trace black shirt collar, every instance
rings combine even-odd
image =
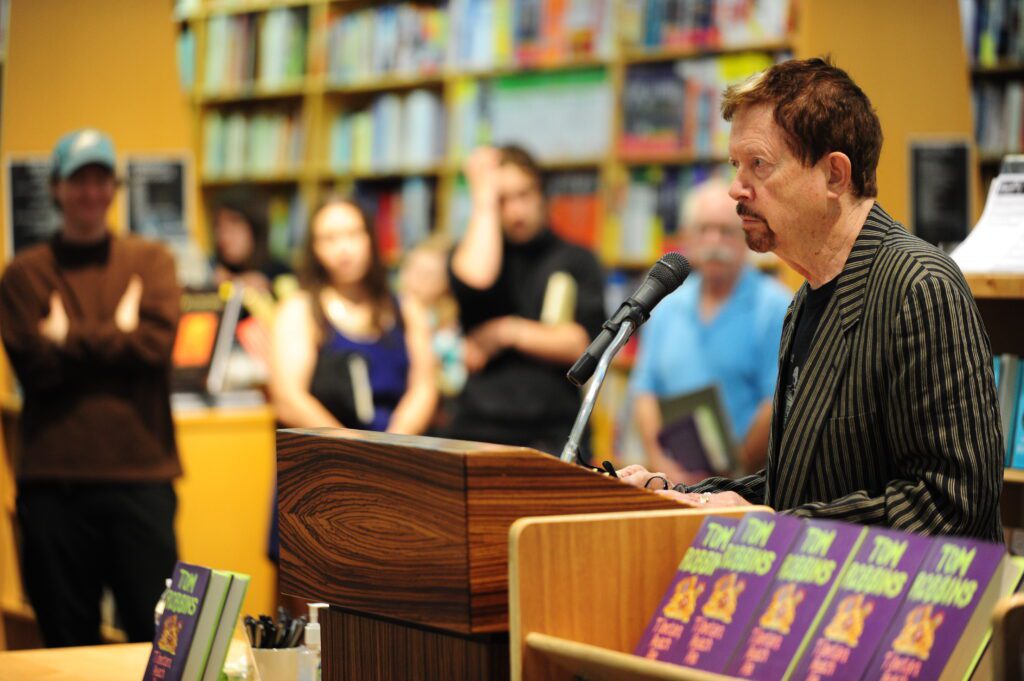
[[[72,242],[65,239],[59,231],[52,239],[51,245],[58,264],[64,267],[78,267],[96,264],[104,264],[108,261],[111,245],[111,236],[109,232],[105,233],[103,237],[97,241],[85,243]]]

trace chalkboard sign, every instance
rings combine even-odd
[[[61,214],[54,204],[50,188],[50,156],[7,158],[7,207],[6,254],[8,259],[35,243],[47,240],[61,228]]]
[[[183,158],[165,157],[127,157],[125,167],[127,222],[128,228],[131,233],[170,244],[186,241],[189,236],[186,220],[187,160]]]
[[[911,222],[915,235],[934,245],[961,243],[966,237],[971,225],[970,202],[970,149],[967,141],[960,139],[950,140],[919,140],[910,142],[911,208]]]

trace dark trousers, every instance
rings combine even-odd
[[[92,483],[32,482],[18,484],[17,510],[21,530],[23,582],[37,618],[44,642],[48,647],[100,644],[100,603],[103,586],[110,586],[123,628],[131,642],[150,642],[154,636],[154,608],[178,559],[173,523],[177,502],[171,483]]]

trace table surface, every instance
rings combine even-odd
[[[152,646],[150,643],[138,643],[52,649],[0,652],[0,681],[138,681],[142,679]]]

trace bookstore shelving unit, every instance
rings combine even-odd
[[[461,165],[466,149],[456,149],[453,128],[460,85],[493,83],[504,78],[598,72],[610,94],[609,129],[603,131],[605,144],[589,153],[540,158],[544,171],[553,174],[582,173],[592,176],[599,207],[593,247],[606,265],[635,271],[650,265],[662,249],[656,234],[641,254],[620,258],[607,242],[612,231],[608,215],[621,199],[631,170],[655,165],[686,168],[722,166],[726,160],[723,148],[711,153],[683,152],[627,153],[620,148],[623,117],[620,104],[631,67],[752,53],[777,57],[793,50],[785,36],[730,46],[644,48],[627,43],[619,27],[626,3],[616,0],[591,3],[607,7],[611,14],[603,18],[604,42],[581,49],[565,49],[556,56],[525,57],[510,50],[482,68],[471,59],[454,67],[448,56],[420,72],[388,73],[340,81],[331,69],[337,46],[334,28],[349,14],[397,6],[403,3],[360,0],[179,0],[175,18],[181,34],[189,34],[181,55],[184,84],[193,103],[195,146],[199,171],[201,224],[219,192],[238,185],[252,185],[270,193],[295,195],[305,208],[290,215],[291,221],[308,219],[308,209],[331,190],[394,188],[410,178],[421,178],[429,184],[432,229],[456,234],[466,207],[455,205],[460,187],[464,193]],[[331,162],[332,124],[338,113],[366,107],[381,97],[426,91],[440,98],[447,143],[428,164],[333,168]],[[250,117],[268,111],[288,114],[301,130],[292,163],[269,174],[211,172],[208,123],[211,115]],[[262,49],[270,13],[288,11],[298,21],[294,28],[304,46],[302,75],[274,86],[260,84],[268,52]],[[251,43],[241,54],[218,54],[213,34],[221,23],[238,20],[245,25],[236,36]],[[224,87],[210,88],[211,60],[221,69],[225,63],[244,77]],[[454,5],[481,4],[454,0],[430,5],[454,14]],[[498,0],[487,5],[509,13],[518,3],[513,0]],[[293,225],[291,247],[305,225]],[[772,4],[787,8],[791,0],[773,0]],[[450,26],[448,40],[456,40]],[[547,3],[520,3],[542,7]],[[750,74],[733,74],[735,80]],[[205,225],[198,230],[205,237]]]
[[[1007,274],[1003,275],[967,275],[967,279],[976,300],[991,341],[993,354],[1009,353],[1024,356],[1024,325],[1020,324],[1024,316],[1024,276]],[[1004,482],[1002,503],[1003,523],[1008,528],[1024,528],[1024,470],[1008,468],[1004,472]]]

